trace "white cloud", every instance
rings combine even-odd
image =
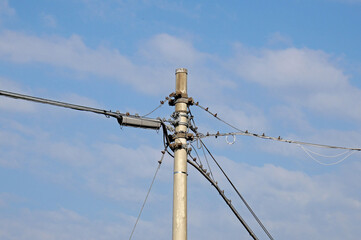
[[[239,51],[232,63],[237,74],[241,77],[248,81],[252,81],[260,84],[264,86],[276,88],[279,87],[283,88],[292,87],[309,91],[323,89],[333,89],[337,87],[341,87],[347,84],[347,78],[341,70],[337,68],[329,61],[330,57],[322,51],[318,51],[307,49],[288,48],[280,50],[264,50],[253,53],[243,49]]]
[[[206,60],[207,55],[196,50],[193,46],[191,42],[166,34],[160,34],[153,37],[145,43],[145,45],[141,47],[141,53],[148,58],[153,60],[157,60],[160,62],[167,63],[171,65],[176,65],[185,67],[189,66],[200,65]]]
[[[4,216],[0,218],[1,225],[0,230],[0,237],[3,239],[36,239],[41,240],[50,239],[54,240],[59,239],[116,239],[116,237],[125,237],[128,228],[124,226],[124,223],[106,223],[100,220],[91,220],[73,211],[66,209],[61,209],[54,211],[35,211],[24,209],[23,211],[9,219]]]
[[[296,104],[299,106],[304,106],[317,112],[338,116],[344,115],[356,119],[361,119],[361,110],[358,109],[356,103],[361,101],[361,90],[351,85],[348,77],[343,70],[336,66],[330,56],[322,51],[318,51],[305,48],[301,49],[294,48],[290,48],[279,50],[271,50],[267,49],[253,52],[239,46],[239,50],[236,56],[230,63],[237,75],[248,81],[257,83],[269,89],[278,97],[292,104]]]
[[[114,79],[122,83],[128,84],[139,90],[147,92],[151,94],[158,93],[165,80],[162,74],[149,67],[137,66],[131,62],[128,58],[122,55],[115,49],[108,49],[101,47],[97,49],[91,49],[86,46],[79,36],[74,35],[69,38],[53,37],[46,37],[42,38],[21,33],[9,31],[5,31],[0,36],[0,57],[7,60],[17,63],[40,63],[49,64],[54,66],[67,68],[75,71],[107,77]]]
[[[354,189],[361,187],[358,178],[359,164],[345,165],[345,172],[311,176],[299,171],[291,171],[271,164],[258,167],[231,161],[227,158],[216,156],[226,171],[276,239],[338,239],[349,232],[356,234],[360,231],[357,224],[361,219],[358,213],[361,209],[360,196]],[[95,142],[89,146],[80,143],[75,139],[67,143],[51,139],[44,134],[35,130],[26,132],[26,137],[19,133],[15,142],[0,141],[3,159],[16,159],[21,170],[29,171],[49,183],[68,185],[78,190],[89,191],[99,197],[122,203],[133,209],[136,204],[135,216],[145,194],[160,155],[159,150],[144,146],[133,148],[127,148],[117,143]],[[24,239],[30,236],[35,239],[43,239],[53,236],[54,239],[64,239],[70,235],[79,238],[94,238],[113,239],[128,236],[134,219],[129,216],[125,216],[108,221],[101,221],[82,216],[71,208],[41,212],[28,210],[10,218],[0,216],[0,236],[5,239],[9,238]],[[224,233],[229,239],[246,233],[210,186],[197,175],[192,177],[189,188],[191,198],[189,218],[190,229],[197,238],[218,239]],[[170,213],[161,212],[166,201],[171,201],[171,193],[167,196],[153,191],[147,205],[149,211],[156,211],[156,215],[148,215],[140,224],[142,231],[137,231],[137,236],[145,238],[150,232],[155,239],[168,239],[170,232]],[[172,168],[170,162],[165,161],[160,174],[166,174],[157,179],[157,184],[167,183],[171,185]],[[65,168],[48,169],[49,161],[57,163]],[[237,204],[236,196],[231,194],[232,190],[226,187],[226,194]],[[14,158],[7,156],[6,151],[18,153]],[[216,178],[222,186],[226,186],[216,173]],[[159,230],[156,226],[165,226],[169,228]],[[246,215],[249,222],[256,228],[250,217]],[[65,233],[62,229],[69,229]],[[305,233],[302,229],[308,229]]]
[[[345,234],[352,231],[353,235],[348,239],[357,239],[355,234],[361,230],[352,222],[359,222],[361,206],[360,194],[354,194],[354,188],[345,190],[349,181],[357,181],[352,173],[359,170],[360,164],[356,163],[347,165],[347,171],[342,172],[311,176],[298,171],[292,171],[272,165],[266,165],[261,167],[257,167],[233,162],[224,158],[218,158],[222,163],[223,167],[235,184],[244,195],[248,201],[276,239],[340,239]],[[236,195],[230,198],[235,201]],[[226,193],[232,192],[227,188]]]

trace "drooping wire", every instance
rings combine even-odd
[[[151,183],[145,198],[141,208],[139,214],[133,227],[132,231],[130,235],[129,240],[131,240],[137,225],[143,210],[149,195],[155,180],[158,172],[162,163],[165,154],[165,150],[162,151],[162,156],[160,160],[158,162],[158,166],[156,170]]]
[[[204,143],[201,138],[198,138],[199,141],[203,150],[206,149],[208,153],[221,171],[237,194],[255,219],[269,238],[272,240],[273,240],[273,237],[272,236],[260,220],[252,209],[244,198],[239,192],[238,190],[225,172],[218,162],[211,153],[210,151]],[[196,127],[191,128],[191,130],[197,135],[195,136],[199,136],[199,134]],[[193,120],[193,124],[195,125],[194,118],[189,107],[190,116],[191,114],[191,119]],[[217,115],[218,114],[213,115],[218,118]],[[231,126],[234,128],[232,125],[229,126]],[[239,129],[236,128],[238,131]]]
[[[213,180],[214,178],[210,165],[208,160],[207,155],[204,149],[204,146],[201,144],[202,147],[201,148],[203,152],[204,156],[205,159],[208,167],[210,171],[210,174],[212,177]]]
[[[298,146],[313,160],[319,164],[326,166],[329,166],[338,164],[342,162],[356,152],[351,150],[340,154],[338,154],[334,156],[327,156],[316,153],[308,149],[301,145]],[[322,157],[329,157],[327,158],[333,157],[337,157],[346,154],[346,156],[339,160],[335,162],[331,163],[325,163],[319,160],[313,156],[311,155],[313,154],[318,155]]]
[[[277,137],[279,138],[267,136],[263,133],[262,135],[245,131],[242,130],[227,122],[219,117],[217,113],[213,113],[208,109],[210,108],[206,107],[201,106],[198,102],[194,104],[202,109],[220,121],[224,123],[234,129],[238,131],[239,132],[224,133],[220,133],[218,132],[214,134],[206,133],[208,134],[200,134],[196,137],[201,138],[209,137],[213,136],[216,137],[220,136],[239,135],[251,136],[260,138],[265,139],[283,142],[288,143],[303,145],[307,145],[312,146],[324,148],[339,149],[349,150],[356,151],[361,151],[361,148],[354,148],[348,147],[336,146],[321,144],[307,142],[291,140],[283,139],[281,137]]]
[[[211,157],[217,166],[221,171],[237,194],[242,201],[244,203],[248,210],[252,215],[263,230],[269,238],[269,239],[273,240],[272,236],[252,209],[245,199],[240,193],[236,187],[225,172],[218,162],[204,143],[201,138],[199,132],[198,134],[197,128],[191,128],[191,129],[198,137],[197,141],[198,140],[201,144],[203,150],[206,149],[208,153]],[[226,122],[216,116],[218,114],[214,114],[210,113],[217,118],[223,122]],[[227,123],[226,124],[240,131],[242,131],[233,126]],[[189,108],[190,115],[193,116],[191,112]],[[208,111],[208,107],[207,109],[203,109],[207,111]],[[199,105],[198,102],[196,105],[200,106]],[[195,124],[194,121],[193,119],[193,123]]]
[[[195,148],[193,144],[190,144],[196,154],[198,160],[199,159],[201,166],[203,166],[203,164],[196,148],[196,146]]]
[[[221,190],[216,182],[210,178],[203,169],[199,166],[198,166],[196,162],[192,162],[191,160],[187,159],[187,162],[191,165],[208,180],[211,184],[218,192],[221,196],[230,209],[240,222],[245,228],[250,235],[254,240],[258,240],[258,238],[246,222],[241,216],[231,202],[231,200],[226,197],[223,190]],[[190,154],[188,155],[193,159],[194,159]]]
[[[212,170],[210,165],[206,154],[202,144],[201,145],[200,149],[201,148],[204,155],[204,157],[205,159],[210,172],[210,174],[213,180],[214,180],[214,178]],[[190,117],[193,123],[192,129],[190,130],[194,131],[197,131],[198,127],[196,125],[193,114],[192,113],[190,108],[188,106],[188,112],[189,110]],[[200,158],[196,150],[192,144],[191,145],[192,147],[195,151],[198,156],[199,160]]]
[[[301,145],[298,146],[301,148],[303,148],[309,152],[315,155],[326,158],[335,158],[343,155],[347,155],[346,154],[351,152],[351,150],[348,150],[338,154],[332,155],[326,155],[315,152],[309,149],[305,148]]]
[[[292,140],[284,139],[280,137],[277,138],[264,135],[265,134],[259,135],[260,134],[251,133],[247,131],[243,132],[238,132],[222,133],[216,132],[218,133],[207,133],[205,134],[199,133],[196,137],[200,139],[210,137],[230,136],[237,135],[249,136],[256,137],[264,139],[271,140],[288,143],[300,145],[305,145],[317,147],[321,148],[338,149],[348,150],[355,151],[361,151],[361,148],[354,148],[348,147],[336,146],[307,142]]]
[[[200,141],[201,143],[211,157],[214,161],[232,187],[245,205],[249,211],[258,223],[269,238],[269,239],[273,240],[273,238],[272,236],[260,220],[247,202],[244,198],[240,193],[228,176],[215,158],[207,147],[201,139]]]
[[[154,109],[148,113],[142,116],[143,117],[149,116],[151,114],[163,106],[165,102],[166,101],[162,100],[160,101],[160,105],[159,105]],[[166,97],[165,96],[165,100],[167,100],[170,98]]]
[[[187,158],[187,162],[199,171],[211,184],[218,192],[229,207],[233,213],[241,223],[246,229],[253,239],[258,240],[257,236],[254,233],[237,211],[233,205],[232,205],[230,200],[225,196],[224,191],[222,191],[219,187],[217,182],[210,178],[206,173],[198,164],[196,161],[196,159],[191,156],[190,152],[188,152],[188,154],[193,160],[194,158],[194,162],[193,162]],[[170,140],[168,136],[167,128],[164,122],[162,122],[163,136],[163,141],[166,153],[167,152],[174,159],[174,155],[168,150],[170,144]]]
[[[220,121],[234,129],[240,132],[245,132],[243,131],[242,130],[227,122],[219,117],[218,118],[218,114],[216,113],[214,113],[210,112],[208,107],[204,107],[199,104],[199,102],[196,102],[195,105],[207,112]]]

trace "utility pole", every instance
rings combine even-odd
[[[173,225],[172,234],[173,240],[187,240],[187,150],[188,152],[187,145],[188,120],[188,106],[187,83],[187,69],[183,68],[176,69],[176,81],[175,104],[175,117],[178,119],[175,127],[174,170],[173,202]]]

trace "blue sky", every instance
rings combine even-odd
[[[108,1],[90,0],[58,1],[22,1],[0,0],[0,89],[105,109],[144,114],[156,107],[175,87],[175,68],[184,67],[188,69],[188,89],[190,96],[226,120],[244,130],[298,140],[360,148],[361,130],[361,80],[361,0],[196,1]],[[162,146],[162,133],[143,129],[120,128],[115,120],[96,115],[0,97],[0,239],[128,239],[161,154]],[[356,239],[360,235],[361,201],[360,154],[356,153],[341,163],[333,166],[320,165],[305,154],[299,146],[238,136],[235,144],[228,145],[224,138],[207,139],[206,143],[275,239]],[[189,170],[188,239],[247,239],[247,234],[213,188],[191,166]],[[166,156],[133,239],[171,239],[172,182],[172,159]],[[217,170],[211,165],[215,177],[237,208],[261,239],[266,237]],[[201,132],[232,130],[194,106],[193,112]],[[174,110],[166,105],[150,116],[167,118]],[[343,151],[309,148],[317,153],[336,156]],[[343,158],[327,158],[315,155],[319,161],[330,164]]]

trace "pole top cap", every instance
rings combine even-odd
[[[187,75],[188,72],[186,68],[179,68],[178,69],[177,68],[175,72],[176,74],[179,73],[186,73]]]

